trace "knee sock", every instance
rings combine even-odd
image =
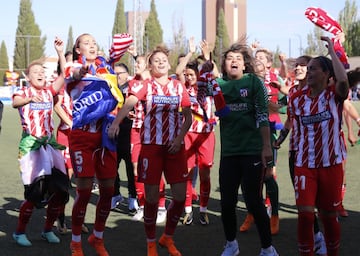
[[[64,206],[64,199],[62,195],[56,192],[49,202],[47,209],[47,211],[46,220],[44,228],[44,232],[48,232],[51,231],[54,223],[58,217],[61,211],[63,214]]]
[[[84,220],[86,212],[87,205],[90,199],[91,195],[91,188],[87,188],[85,189],[77,189],[77,193],[75,201],[73,205],[72,214],[72,234],[80,236],[82,231],[82,225],[84,222]]]
[[[184,209],[184,207],[185,201],[180,201],[172,200],[172,201],[169,206],[167,212],[167,216],[165,229],[164,233],[167,235],[171,236],[174,234],[177,224]]]
[[[321,214],[320,217],[323,223],[324,229],[324,234],[326,243],[327,251],[327,255],[329,256],[333,256],[338,255],[339,251],[340,243],[340,233],[341,233],[340,229],[340,225],[337,216],[329,215],[325,215]]]
[[[100,195],[96,208],[96,215],[94,227],[94,231],[101,232],[103,232],[105,228],[105,224],[110,212],[111,206],[111,199],[114,192],[114,187],[106,187],[100,186],[99,189],[99,195]]]
[[[186,192],[185,207],[192,207],[192,180],[188,179],[186,182]]]
[[[31,217],[33,211],[34,205],[32,202],[25,200],[22,204],[20,208],[20,212],[17,226],[16,230],[16,234],[21,234],[25,233],[26,227]]]
[[[207,207],[209,199],[211,186],[210,179],[210,178],[208,179],[200,180],[200,207],[205,208]]]
[[[315,216],[313,212],[299,212],[298,215],[298,244],[299,254],[302,256],[310,256],[314,255],[314,235],[313,228],[314,216]]]
[[[165,182],[163,176],[160,181],[159,188],[159,203],[158,207],[160,208],[164,208],[165,210],[166,206],[165,189]]]
[[[135,176],[135,185],[137,196],[139,202],[139,206],[144,206],[145,200],[145,192],[144,183],[140,182],[138,182],[138,176]]]
[[[152,204],[145,201],[144,212],[144,224],[146,236],[148,240],[154,240],[156,237],[156,222],[158,207],[158,203]]]

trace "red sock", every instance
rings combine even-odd
[[[192,206],[192,180],[189,180],[189,179],[185,182],[187,183],[186,192],[185,207],[188,206]]]
[[[346,184],[343,184],[342,187],[341,196],[342,202],[344,199],[344,198],[346,191]]]
[[[314,217],[314,213],[312,212],[299,212],[298,215],[298,244],[299,252],[301,256],[313,256],[314,254],[314,236],[313,229]]]
[[[211,187],[210,178],[209,179],[201,180],[200,181],[200,206],[203,207],[207,207],[209,199],[210,191]]]
[[[100,186],[99,189],[99,199],[97,203],[96,210],[96,217],[95,221],[94,228],[96,231],[103,232],[105,228],[106,221],[109,215],[111,207],[111,200],[114,193],[114,187],[106,187]]]
[[[154,240],[156,237],[156,222],[158,207],[158,203],[152,204],[151,204],[146,201],[145,200],[144,213],[144,224],[146,236],[148,240]]]
[[[144,183],[140,182],[138,182],[138,176],[135,176],[135,186],[138,199],[139,205],[140,206],[144,206],[145,200],[145,192]]]
[[[165,193],[165,182],[163,176],[160,181],[159,188],[159,203],[158,207],[166,208],[165,207],[166,202]]]
[[[184,209],[184,207],[185,201],[178,201],[172,200],[167,210],[167,216],[165,229],[164,233],[167,235],[171,236],[174,234],[177,224]]]
[[[91,188],[81,189],[77,189],[77,194],[73,205],[72,214],[72,234],[77,235],[81,235],[82,229],[82,225],[84,222],[84,220],[86,212],[87,205],[90,199],[91,195]]]
[[[32,202],[25,200],[21,205],[17,228],[16,229],[16,234],[20,234],[25,233],[26,226],[28,223],[31,217],[33,211],[34,205]]]
[[[56,219],[57,219],[59,215],[64,209],[65,204],[64,203],[64,199],[62,195],[56,192],[49,202],[47,209],[46,221],[45,224],[44,231],[47,232],[51,231],[54,223]]]
[[[320,217],[323,223],[324,229],[324,233],[327,249],[327,255],[330,256],[335,256],[339,254],[340,240],[340,236],[341,230],[339,221],[337,216],[333,216],[325,215],[321,214]]]

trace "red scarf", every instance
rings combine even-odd
[[[332,33],[332,34],[336,37],[332,38],[334,45],[334,49],[336,53],[340,60],[343,64],[346,69],[350,68],[350,67],[346,53],[342,45],[339,34],[344,32],[343,31],[339,23],[335,20],[325,11],[320,8],[314,7],[308,7],[305,12],[305,16],[316,25],[328,32]]]

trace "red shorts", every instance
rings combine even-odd
[[[66,169],[72,169],[72,165],[69,150],[69,141],[68,137],[71,130],[71,129],[62,130],[58,129],[57,132],[56,137],[57,135],[57,141],[58,143],[63,145],[67,147],[66,148],[65,150],[62,150],[62,152],[65,162]]]
[[[137,163],[138,161],[139,156],[141,147],[140,129],[141,128],[133,128],[132,127],[130,136],[131,144],[131,160],[133,163]]]
[[[185,148],[183,145],[177,154],[172,154],[168,153],[168,146],[156,145],[152,145],[142,144],[139,157],[138,168],[138,176],[139,182],[142,182],[146,184],[158,185],[163,173],[168,184],[180,183],[181,182],[186,182],[188,174],[186,160],[185,152]]]
[[[116,177],[117,171],[117,156],[116,152],[109,151],[109,150],[101,147],[101,139],[102,137],[101,132],[93,133],[88,132],[81,130],[77,129],[71,131],[69,135],[70,153],[72,161],[75,177],[94,177],[95,175],[99,179],[107,179]]]
[[[215,137],[214,132],[204,133],[199,133],[189,132],[185,135],[184,142],[185,140],[185,145],[187,160],[187,165],[190,169],[198,165],[199,169],[210,168],[212,167],[214,158],[215,141]]]
[[[333,166],[321,168],[316,168],[295,167],[295,172],[294,183],[296,204],[299,206],[315,206],[320,209],[328,211],[338,211],[342,201],[341,193],[343,180],[343,164],[339,164]]]

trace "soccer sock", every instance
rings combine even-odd
[[[165,206],[166,202],[165,193],[165,182],[163,176],[160,180],[159,189],[159,203],[158,207],[161,208],[165,208],[163,209],[167,208]]]
[[[72,234],[76,236],[80,236],[82,231],[82,225],[84,222],[84,220],[86,212],[86,208],[91,196],[91,188],[81,189],[76,188],[77,194],[73,205],[72,214]]]
[[[64,201],[62,195],[59,193],[55,193],[53,197],[51,199],[48,204],[47,211],[46,220],[44,228],[44,232],[47,232],[51,231],[54,223],[58,217],[61,211],[63,210],[64,206]]]
[[[144,196],[145,192],[144,183],[140,182],[138,182],[138,176],[135,176],[135,186],[138,200],[139,204],[139,206],[144,206],[145,200],[145,194]]]
[[[146,236],[148,240],[152,240],[156,238],[156,222],[158,207],[158,203],[152,204],[146,201],[145,200],[144,213],[144,224]]]
[[[298,215],[298,246],[299,252],[301,256],[307,256],[314,255],[314,237],[313,228],[314,216],[315,216],[313,212],[299,212]]]
[[[339,251],[340,243],[340,233],[341,233],[340,229],[340,225],[338,219],[338,217],[334,215],[327,215],[321,214],[320,217],[323,223],[324,229],[324,234],[326,243],[327,251],[327,255],[329,256],[333,256],[338,255]]]
[[[203,207],[207,207],[209,199],[211,186],[210,178],[202,179],[200,177],[200,206]]]
[[[186,182],[186,192],[185,207],[191,207],[192,205],[192,180],[190,179],[189,178]]]
[[[96,216],[95,220],[94,229],[95,230],[99,232],[103,232],[105,228],[105,224],[110,212],[111,206],[111,202],[112,196],[114,192],[114,187],[106,187],[100,186],[99,189],[99,199],[97,203],[96,210]]]
[[[343,184],[342,187],[341,194],[341,198],[343,202],[344,198],[346,191],[346,184]]]
[[[185,201],[180,201],[172,200],[168,208],[167,212],[167,216],[165,229],[164,233],[167,235],[171,236],[174,234],[177,224],[184,209],[184,207]]]
[[[32,202],[25,200],[22,204],[20,208],[20,212],[19,216],[18,223],[16,230],[16,234],[20,234],[25,233],[26,226],[28,223],[31,217],[33,211],[34,205]]]

